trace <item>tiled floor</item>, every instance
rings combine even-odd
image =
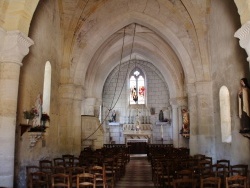
[[[121,178],[122,179],[118,181],[115,187],[116,188],[153,188],[154,186],[151,175],[151,166],[147,159],[146,155],[140,155],[131,155],[131,159],[129,163],[128,163],[126,167],[126,171],[125,176]]]

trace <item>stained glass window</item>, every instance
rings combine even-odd
[[[145,104],[145,80],[144,76],[142,72],[138,67],[131,72],[130,79],[130,104]]]

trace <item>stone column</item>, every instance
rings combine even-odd
[[[239,43],[241,47],[245,49],[248,55],[247,61],[250,62],[250,21],[249,21],[244,24],[243,24],[241,28],[237,30],[234,36],[237,38],[239,38]]]
[[[19,80],[20,68],[22,64],[22,60],[24,56],[28,54],[29,48],[34,42],[19,31],[11,31],[7,32],[0,28],[0,42],[1,40],[0,49],[0,141],[0,162],[1,166],[0,171],[0,187],[13,187],[14,167],[14,159],[15,137],[16,120],[17,102]]]
[[[190,137],[189,142],[190,154],[193,155],[199,153],[198,133],[198,120],[197,113],[198,115],[197,108],[197,97],[195,84],[189,84],[187,85],[188,95],[188,103],[190,123]]]
[[[71,152],[79,151],[80,149],[80,140],[78,139],[81,135],[80,126],[81,128],[81,100],[83,91],[81,87],[80,86],[76,86],[73,84],[65,84],[60,86],[59,90],[60,96],[60,108],[59,106],[60,114],[60,122],[58,126],[59,135],[59,142],[60,152],[65,153],[74,154]]]
[[[173,141],[174,147],[187,147],[189,146],[183,143],[186,143],[182,140],[185,139],[181,137],[179,133],[182,125],[182,119],[181,110],[182,106],[187,106],[187,99],[185,98],[173,98],[169,100],[172,107],[172,113],[173,111],[172,117],[173,135]]]
[[[179,147],[179,133],[178,126],[179,122],[178,119],[179,121],[178,116],[178,106],[176,105],[172,105],[172,118],[173,134],[173,143],[174,147]]]
[[[72,122],[73,140],[72,154],[77,155],[75,156],[79,155],[79,154],[81,150],[81,106],[83,98],[83,87],[81,86],[76,86],[75,91],[75,96],[73,102],[73,111],[72,118],[73,116]]]
[[[190,148],[191,152],[191,153],[195,154],[196,153],[201,153],[211,157],[216,158],[215,151],[215,131],[213,115],[213,111],[212,88],[212,82],[209,82],[206,81],[202,82],[196,82],[195,84],[196,98],[191,92],[191,97],[188,102],[192,103],[192,108],[190,110],[190,115],[191,133],[190,138],[194,137],[194,140],[192,140],[192,148]],[[197,144],[193,143],[196,142]]]

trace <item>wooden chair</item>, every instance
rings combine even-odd
[[[78,174],[77,177],[77,188],[84,187],[91,187],[96,188],[96,179],[94,174],[88,173],[81,173],[83,174]]]
[[[231,165],[229,173],[230,175],[231,176],[237,175],[246,176],[247,178],[248,174],[248,165],[242,164],[237,164],[235,165]]]
[[[47,159],[43,160],[40,160],[39,163],[40,171],[50,174],[54,173],[53,172],[53,165],[51,160],[45,160]]]
[[[172,187],[173,185],[173,181],[175,177],[176,179],[176,170],[178,170],[177,168],[176,161],[173,159],[170,159],[162,161],[162,167],[163,165],[162,169],[163,167],[162,175],[160,177],[160,183],[163,187],[167,186],[165,187]]]
[[[55,174],[52,174],[51,177],[52,188],[58,187],[60,188],[64,187],[66,188],[70,188],[70,182],[69,175],[64,173],[59,173]]]
[[[202,154],[196,154],[192,157],[195,159],[200,160],[205,160],[205,158],[206,156]]]
[[[74,155],[68,154],[64,154],[66,155],[62,155],[62,157],[64,160],[65,167],[69,167],[73,166],[73,161]]]
[[[29,176],[29,187],[32,188],[48,188],[49,186],[48,175],[44,172],[38,171],[36,172],[30,173]]]
[[[70,162],[72,165],[73,166],[80,166],[80,161],[79,157],[72,156],[74,157],[70,158]]]
[[[29,188],[30,182],[29,178],[30,174],[35,172],[39,172],[40,170],[39,166],[32,165],[28,165],[27,167],[26,165],[26,184],[27,188]]]
[[[225,188],[226,186],[226,177],[230,176],[229,175],[229,172],[227,166],[226,166],[222,164],[218,163],[219,164],[213,164],[212,167],[214,173],[216,177],[217,177],[221,178],[221,187]]]
[[[104,164],[103,166],[93,166],[90,170],[91,173],[95,175],[96,185],[96,186],[100,187],[99,186],[105,187],[106,185],[106,172]]]
[[[173,182],[173,187],[176,188],[196,188],[196,181],[197,180],[188,178],[184,178],[182,179],[174,179]]]
[[[45,160],[40,160],[39,163],[40,171],[45,172],[48,176],[48,181],[51,182],[51,176],[53,173],[53,164],[51,160],[43,159]]]
[[[247,178],[246,176],[236,175],[235,176],[231,176],[226,178],[226,188],[247,188]]]
[[[225,170],[229,171],[230,169],[230,160],[224,159],[220,159],[222,160],[217,160],[217,163],[215,164],[219,164],[225,166]]]
[[[66,173],[66,168],[63,166],[53,166],[53,174],[65,173],[64,174]]]
[[[210,177],[206,178],[202,178],[200,181],[200,188],[220,188],[221,186],[221,178],[217,177]]]
[[[54,166],[65,166],[65,162],[63,158],[59,157],[58,158],[54,158],[53,161],[54,162]]]
[[[194,171],[190,169],[185,169],[183,170],[177,171],[176,175],[177,179],[189,178],[192,179],[194,178]]]
[[[71,188],[75,188],[77,184],[77,175],[80,174],[84,173],[89,172],[87,168],[85,167],[74,166],[69,168],[68,167],[68,171],[70,176],[70,186]]]
[[[105,165],[106,175],[106,185],[109,187],[114,188],[115,184],[116,176],[114,166],[114,162],[113,158],[107,158],[103,160],[105,161],[104,162],[103,164]]]

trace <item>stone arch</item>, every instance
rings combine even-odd
[[[114,21],[110,23],[112,24],[108,26],[103,26],[104,30],[100,31],[96,31],[96,36],[102,36],[101,40],[96,39],[92,45],[87,47],[81,52],[81,56],[78,61],[76,68],[77,72],[74,76],[74,82],[78,82],[81,77],[86,74],[86,79],[81,79],[82,80],[89,80],[88,76],[97,74],[88,74],[89,71],[94,71],[87,68],[92,64],[96,62],[92,62],[92,58],[95,56],[94,52],[96,52],[101,45],[101,43],[108,39],[111,36],[109,27],[113,30],[117,31],[127,25],[132,23],[136,23],[141,24],[148,27],[154,31],[161,38],[170,45],[181,63],[184,72],[186,76],[186,83],[194,83],[197,79],[196,74],[202,71],[198,68],[202,66],[194,66],[190,56],[187,50],[183,44],[175,34],[168,28],[162,23],[146,15],[134,12],[130,12],[125,15],[120,16],[123,17],[128,17],[128,19],[124,20],[119,18]],[[178,89],[173,85],[181,85],[179,84],[173,84],[169,83],[169,85],[172,85],[171,91],[176,92],[173,96],[184,95],[180,91],[179,94],[176,94]],[[112,68],[119,61],[114,61],[109,64]],[[101,66],[97,64],[94,64],[90,67],[96,67]],[[101,93],[101,89],[103,87],[94,87],[100,89],[97,93]],[[108,75],[108,69],[103,75]],[[147,58],[145,55],[141,54],[143,57]],[[92,84],[95,83],[92,78]],[[197,71],[194,67],[198,67]],[[92,87],[88,87],[87,86],[88,90]],[[107,35],[103,36],[103,34],[104,33]],[[149,23],[155,23],[151,25]],[[197,78],[201,80],[203,78]],[[104,68],[102,71],[106,70]]]

